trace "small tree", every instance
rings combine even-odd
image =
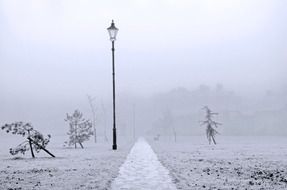
[[[77,148],[77,143],[82,147],[80,148],[84,148],[82,143],[85,141],[89,140],[90,136],[94,135],[93,134],[92,128],[92,124],[90,121],[83,118],[83,114],[79,111],[77,110],[76,109],[72,115],[67,114],[67,116],[65,120],[66,121],[69,123],[70,128],[68,133],[67,133],[69,136],[69,142],[66,142],[69,146],[74,145],[75,148]]]
[[[35,150],[37,153],[41,151],[39,150],[43,150],[47,153],[53,157],[55,157],[54,155],[49,152],[46,148],[46,147],[50,140],[51,136],[49,135],[45,138],[41,133],[34,129],[30,123],[16,122],[15,123],[7,124],[1,127],[2,130],[6,130],[7,133],[11,132],[12,134],[21,135],[24,137],[26,136],[27,140],[23,142],[16,147],[14,148],[10,148],[10,153],[11,155],[15,155],[19,153],[25,154],[26,151],[30,150],[33,158],[35,157],[34,152]]]
[[[217,130],[215,128],[219,127],[217,126],[222,124],[219,123],[214,121],[212,117],[215,115],[218,115],[218,113],[215,113],[210,110],[207,106],[206,106],[202,108],[206,111],[205,120],[201,122],[201,125],[205,125],[206,127],[206,132],[207,138],[209,142],[210,145],[213,140],[214,145],[215,143],[216,145],[215,136],[217,134],[219,134]]]

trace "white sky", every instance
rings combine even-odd
[[[101,1],[96,0],[0,0],[0,79],[1,95],[8,100],[12,96],[40,97],[83,96],[88,93],[102,96],[111,93],[111,58],[110,43],[106,29],[110,25],[111,19],[115,20],[116,26],[120,29],[116,43],[116,58],[117,88],[119,93],[131,92],[149,94],[179,86],[190,88],[203,84],[213,85],[219,83],[236,91],[249,89],[264,90],[275,88],[286,84],[287,58],[287,1],[279,0],[150,0],[126,0],[122,1],[110,0]]]
[[[275,89],[287,84],[287,1],[279,0],[121,0],[0,0],[0,124],[16,121],[23,121],[32,122],[36,128],[48,133],[55,130],[66,131],[67,125],[64,121],[65,114],[79,108],[89,118],[89,110],[86,94],[96,97],[98,102],[102,99],[108,104],[112,101],[111,44],[106,30],[113,18],[119,31],[116,43],[116,77],[117,97],[121,97],[125,94],[133,93],[148,96],[154,93],[180,86],[192,89],[202,84],[213,85],[221,83],[228,89],[238,92],[252,93],[264,92],[269,89]],[[132,105],[125,105],[119,113],[119,121],[128,122],[130,115],[124,116],[123,109],[129,109]],[[107,104],[108,122],[111,122],[111,106]],[[128,102],[116,102],[123,105]]]

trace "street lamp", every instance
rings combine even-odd
[[[117,150],[116,130],[116,121],[115,104],[115,74],[114,57],[114,50],[115,52],[114,43],[115,39],[116,41],[116,37],[118,30],[118,28],[116,28],[113,19],[111,25],[108,29],[107,27],[107,29],[109,33],[110,39],[112,43],[112,68],[113,86],[113,143],[112,148],[113,150]]]

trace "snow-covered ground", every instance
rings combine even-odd
[[[27,152],[25,156],[17,157],[11,156],[9,153],[9,148],[21,142],[22,138],[19,136],[14,138],[11,134],[7,134],[5,137],[0,139],[1,148],[0,149],[0,190],[28,190],[39,189],[44,190],[48,189],[67,190],[77,189],[81,190],[86,189],[109,189],[113,180],[118,174],[119,168],[125,160],[132,144],[131,142],[121,142],[119,146],[119,150],[115,151],[111,150],[111,143],[97,143],[96,145],[91,141],[87,143],[84,143],[85,149],[80,149],[66,148],[62,147],[64,141],[66,137],[54,138],[52,136],[51,143],[47,147],[52,153],[56,155],[56,158],[52,158],[48,155],[44,153],[36,154],[36,159],[31,158],[30,152]]]
[[[249,189],[265,189],[280,190],[287,189],[287,137],[230,137],[218,136],[218,145],[208,145],[205,136],[200,137],[190,137],[178,138],[178,142],[172,142],[172,138],[169,140],[160,139],[160,141],[155,141],[151,139],[149,141],[161,162],[169,171],[178,189]]]
[[[174,183],[177,189],[249,189],[270,189],[274,190],[287,189],[287,137],[230,137],[218,136],[218,145],[208,145],[205,137],[179,137],[176,143],[171,139],[161,139],[157,141],[149,139],[150,146],[143,140],[138,141],[131,150],[133,142],[125,140],[119,143],[119,151],[111,151],[111,143],[101,143],[95,144],[91,141],[84,144],[85,149],[62,148],[65,137],[52,137],[51,142],[47,148],[58,157],[52,159],[44,153],[36,154],[37,158],[32,160],[28,151],[26,156],[14,157],[8,153],[9,148],[14,146],[21,142],[21,137],[7,136],[0,137],[0,189],[7,190],[60,189],[77,189],[81,190],[90,189],[131,189],[165,189],[169,187],[174,189]],[[162,187],[162,182],[170,184]]]

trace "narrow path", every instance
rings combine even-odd
[[[143,139],[139,139],[135,144],[132,149],[123,165],[120,168],[119,174],[117,178],[113,181],[112,186],[112,190],[177,190],[171,179],[168,171],[158,160],[157,156],[153,151],[148,143]]]

